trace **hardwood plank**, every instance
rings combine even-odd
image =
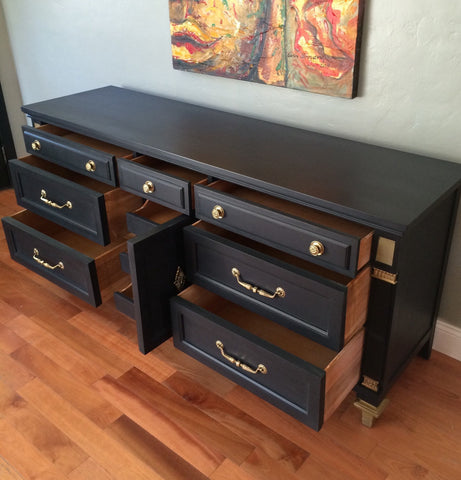
[[[107,426],[120,416],[121,412],[103,398],[95,391],[71,375],[60,366],[51,360],[33,346],[29,344],[15,351],[12,355],[12,357],[64,398],[95,423],[101,427]]]
[[[15,360],[8,355],[0,351],[0,381],[7,386],[13,390],[19,388],[27,383],[34,378],[33,374],[19,362]]]
[[[212,480],[230,480],[228,479],[237,480],[256,480],[256,478],[248,473],[239,466],[227,459],[213,472],[213,473],[209,478]]]
[[[14,466],[20,477],[26,480],[34,480],[40,478],[51,480],[65,480],[66,476],[58,471],[49,460],[40,453],[35,446],[31,445],[16,429],[3,419],[0,418],[0,457],[9,464]]]
[[[360,480],[364,478],[368,480],[384,480],[388,474],[375,465],[368,463],[355,454],[343,449],[321,432],[316,432],[297,421],[288,415],[242,388],[238,386],[225,397],[228,401],[241,408],[245,408],[248,414],[252,416],[295,443],[310,453],[310,455],[340,472],[347,478],[351,480]]]
[[[78,447],[60,430],[53,425],[20,396],[11,391],[9,393],[9,402],[2,402],[0,409],[0,413],[13,428],[24,437],[25,440],[36,448],[44,458],[46,458],[59,471],[63,474],[67,474],[80,465],[88,456]]]
[[[150,404],[167,417],[171,418],[183,428],[194,433],[202,441],[210,445],[224,456],[239,464],[245,460],[254,449],[254,445],[242,436],[235,433],[226,426],[206,414],[163,385],[151,379],[141,371],[133,368],[120,377],[117,382]]]
[[[0,325],[0,350],[7,354],[8,354],[25,344],[24,340],[14,333],[12,330],[1,324]]]
[[[163,383],[189,402],[197,407],[229,429],[246,439],[261,450],[271,458],[284,464],[289,471],[296,471],[310,454],[277,432],[271,429],[231,403],[227,401],[178,372],[167,379],[167,380]]]
[[[139,397],[135,393],[119,384],[114,378],[107,377],[95,383],[95,388],[107,399],[133,421],[142,425],[144,429],[174,451],[203,474],[210,475],[222,462],[226,458],[211,446],[205,444],[192,432],[183,428],[172,419],[159,412],[155,407]]]
[[[71,348],[96,365],[102,368],[111,375],[118,376],[122,374],[130,368],[130,363],[125,361],[117,354],[103,345],[96,339],[72,325],[70,322],[63,321],[59,313],[42,311],[32,316],[32,320],[43,328],[47,330],[59,339],[67,344]]]
[[[68,474],[67,478],[70,480],[88,480],[92,479],[97,480],[111,480],[114,478],[103,468],[98,464],[91,458],[90,457],[72,472]]]
[[[16,318],[21,314],[19,311],[2,300],[0,298],[0,323],[5,325]],[[1,267],[2,265],[0,261],[0,263],[0,270],[1,272]]]
[[[0,455],[0,478],[3,480],[24,480],[24,477],[20,475],[14,467],[8,462],[3,458]]]
[[[130,419],[124,415],[106,429],[106,430],[112,437],[116,439],[130,451],[162,476],[166,480],[204,480],[208,477],[201,473],[172,450],[167,447],[160,441]]]
[[[257,448],[246,460],[241,466],[243,470],[252,475],[255,479],[266,480],[297,480],[297,475],[287,470],[284,466],[267,456],[264,452]]]
[[[116,351],[120,359],[124,361],[128,365],[134,365],[140,370],[159,381],[163,381],[176,371],[169,363],[160,359],[154,355],[150,354],[144,355],[139,351],[137,344],[131,341],[117,331],[108,330],[103,319],[102,324],[98,312],[91,311],[92,312],[83,312],[71,319],[69,323],[77,328],[83,333],[90,336],[102,346],[111,351]],[[131,322],[131,320],[125,317],[125,321]],[[117,377],[120,375],[112,375]]]
[[[34,379],[17,392],[33,405],[59,429],[65,430],[70,439],[92,458],[116,480],[161,480],[160,476],[108,435],[68,402],[38,379]]]

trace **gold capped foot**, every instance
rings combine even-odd
[[[362,424],[370,429],[373,425],[375,420],[379,418],[389,403],[389,399],[384,399],[377,407],[360,399],[353,403],[355,407],[362,411]]]

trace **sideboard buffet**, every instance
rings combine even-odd
[[[389,389],[415,354],[429,358],[461,187],[461,165],[302,130],[112,86],[23,106],[33,125],[22,128],[28,156],[9,163],[18,204],[26,209],[2,220],[12,258],[96,307],[113,295],[118,309],[136,321],[139,349],[146,354],[172,335],[175,346],[313,428],[317,430],[354,388],[364,424],[371,425],[384,409]]]

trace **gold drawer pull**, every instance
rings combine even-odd
[[[219,205],[216,205],[212,210],[212,217],[217,220],[220,219],[224,218],[225,214],[225,211],[223,207]]]
[[[40,151],[41,147],[41,145],[40,141],[36,139],[31,144],[31,146],[32,150],[36,151]]]
[[[64,265],[62,261],[58,262],[59,263],[53,266],[52,266],[45,261],[41,259],[38,257],[39,253],[38,249],[34,248],[34,252],[33,259],[38,263],[44,267],[51,270],[54,270],[58,268],[63,270],[64,269]]]
[[[47,197],[47,193],[43,188],[41,191],[41,195],[40,200],[44,202],[46,204],[54,208],[62,209],[63,208],[67,208],[72,209],[72,203],[69,201],[62,205],[59,205],[52,201],[46,198]]]
[[[257,293],[262,296],[268,298],[273,299],[278,296],[279,297],[284,298],[286,294],[284,289],[278,286],[273,294],[269,293],[264,290],[250,284],[242,281],[240,277],[240,271],[234,267],[231,271],[232,275],[237,279],[238,284],[254,293]]]
[[[321,256],[325,252],[325,248],[323,244],[319,241],[312,241],[309,246],[309,251],[312,256]]]
[[[267,368],[263,364],[259,364],[256,369],[252,369],[252,368],[229,355],[225,353],[224,348],[224,344],[219,340],[217,340],[216,343],[217,348],[220,350],[222,356],[231,363],[236,365],[237,367],[241,368],[245,371],[254,374],[259,374],[257,373],[267,374]]]
[[[96,168],[96,165],[94,161],[89,159],[85,165],[86,170],[89,172],[95,172]]]
[[[150,181],[146,181],[143,186],[143,192],[147,194],[150,194],[154,192],[155,190],[155,188],[152,182]]]

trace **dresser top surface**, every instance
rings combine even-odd
[[[38,120],[53,124],[142,153],[228,180],[367,224],[401,233],[439,199],[461,184],[461,164],[453,163],[316,133],[116,87],[111,86],[23,106],[23,111]]]

